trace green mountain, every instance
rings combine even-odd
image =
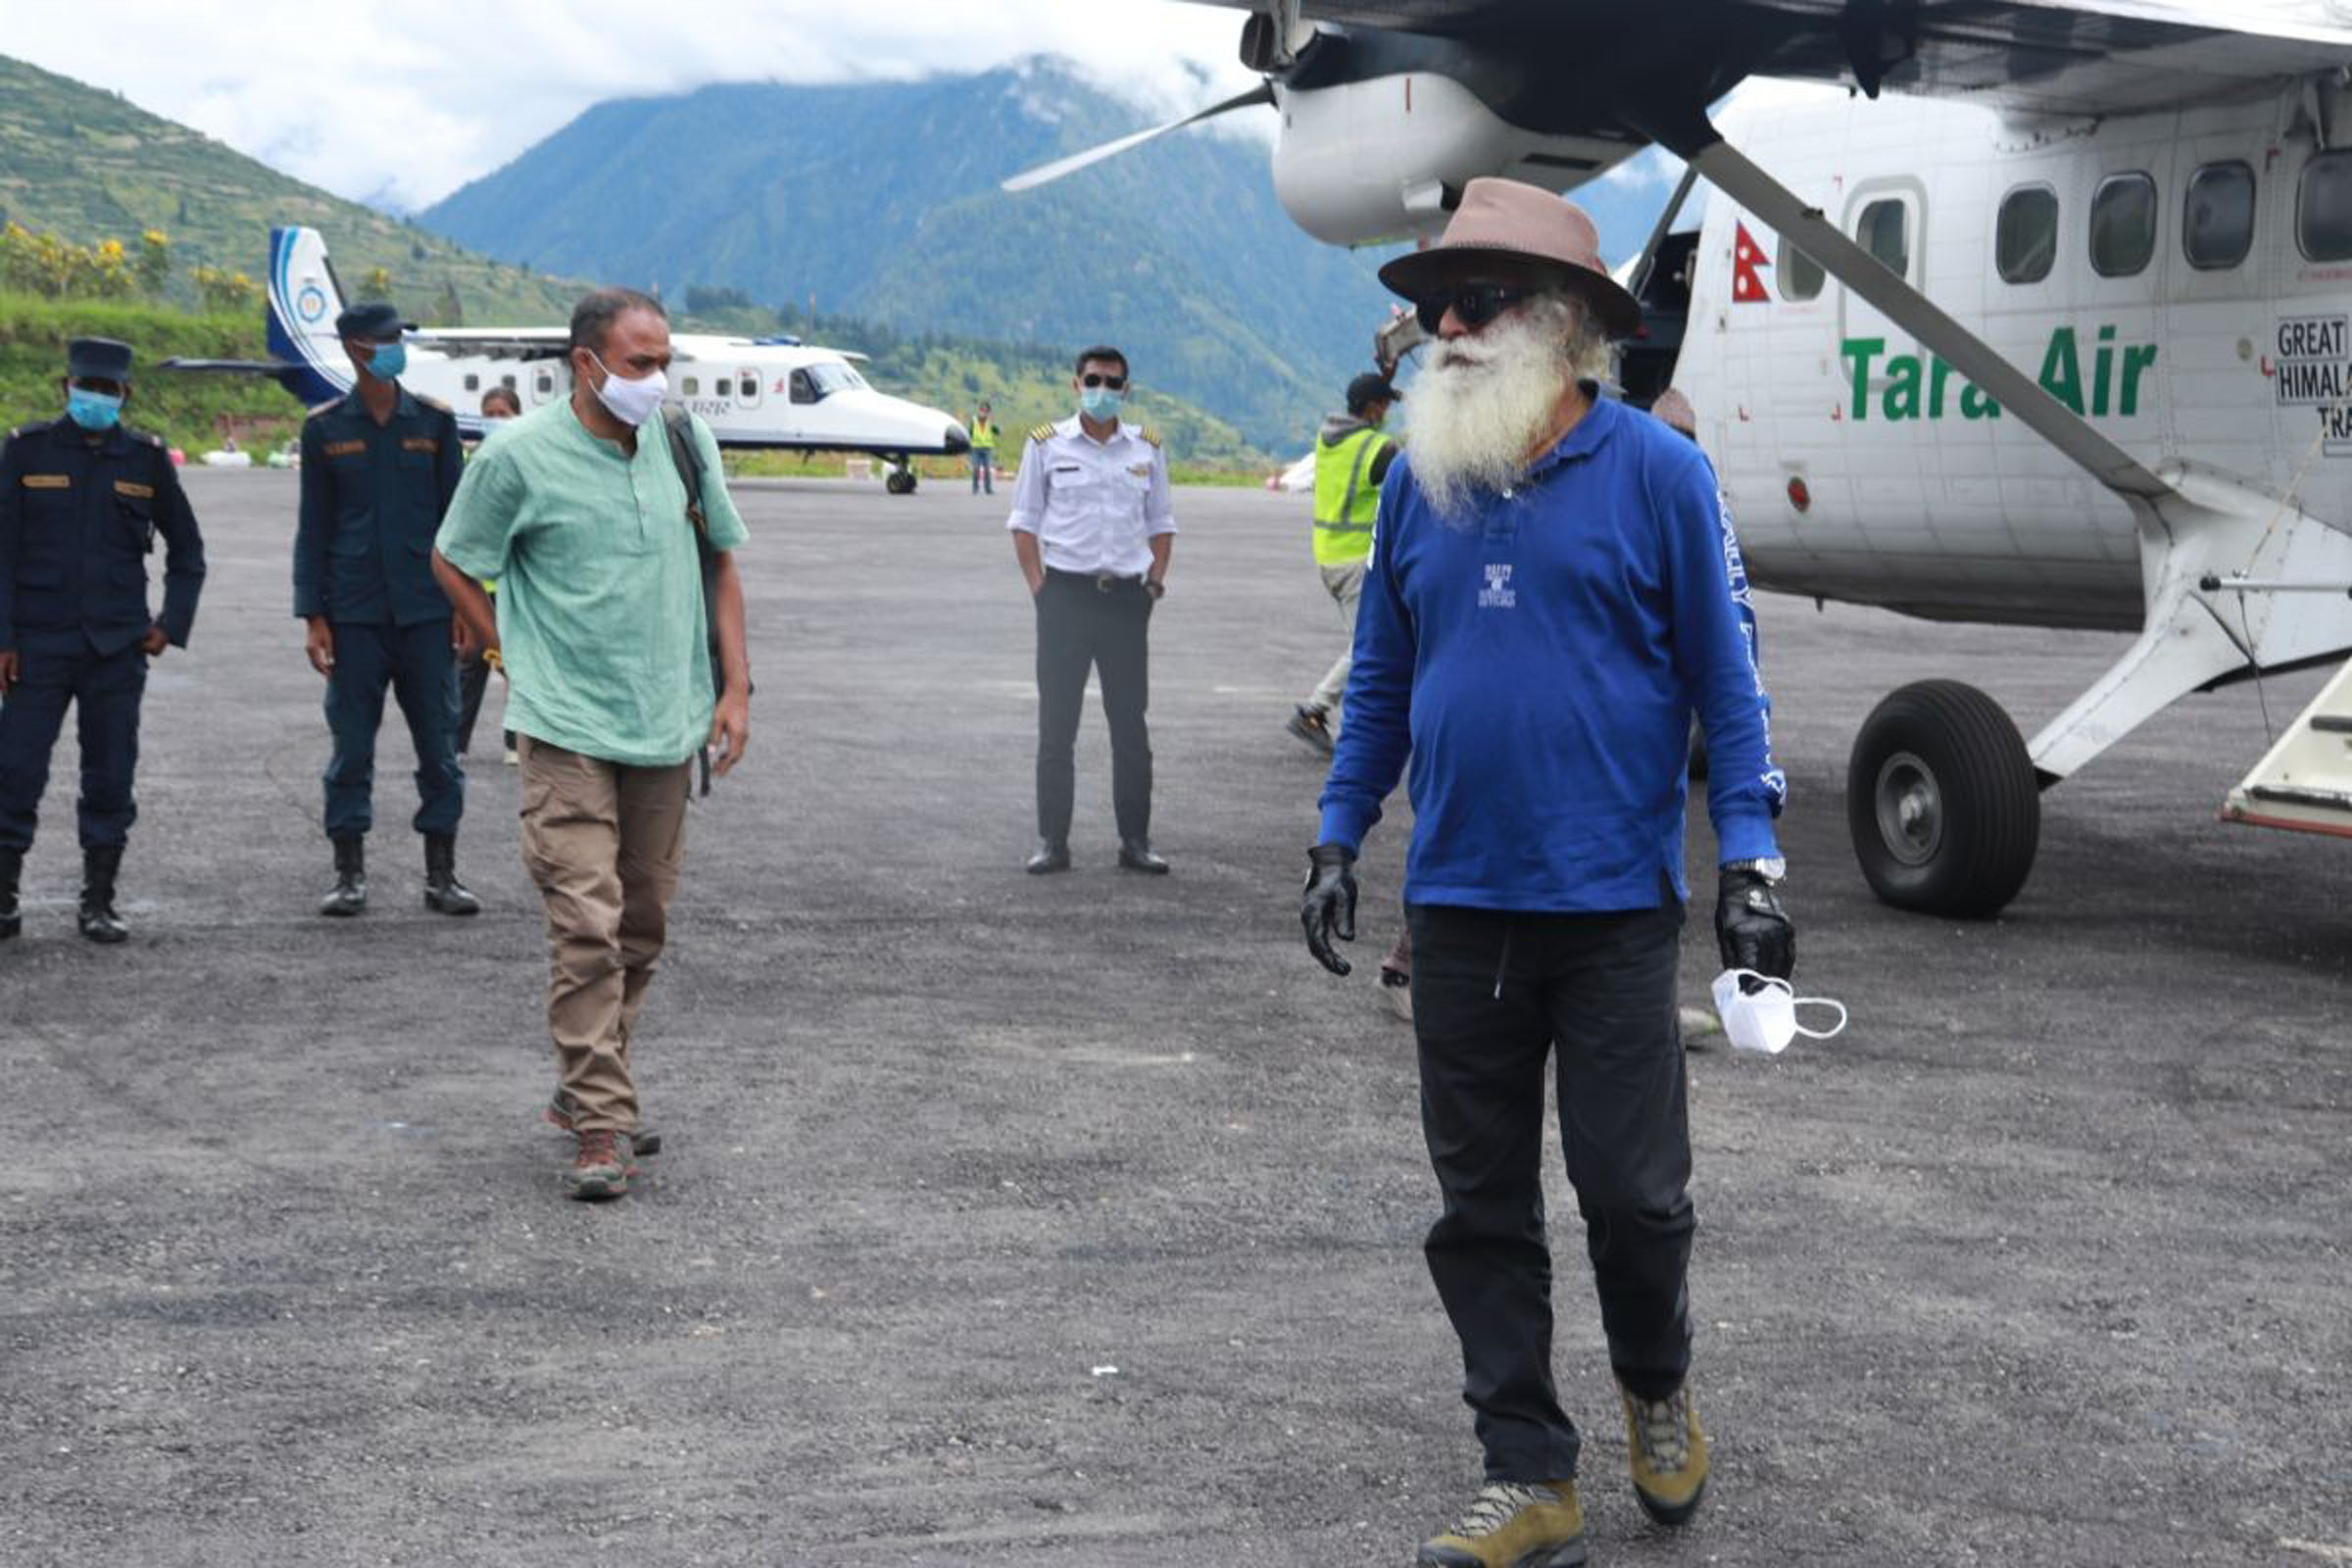
[[[1350,374],[1369,367],[1371,335],[1391,304],[1371,273],[1377,259],[1325,247],[1299,232],[1274,201],[1263,147],[1198,133],[1172,137],[1037,191],[1009,196],[996,182],[1022,168],[1134,128],[1139,114],[1052,61],[972,75],[837,86],[715,85],[683,95],[601,103],[511,164],[419,215],[420,222],[488,253],[679,294],[693,284],[740,290],[755,300],[862,316],[903,332],[933,331],[1075,348],[1106,340],[1128,351],[1139,382],[1201,404],[1270,450],[1300,449]]]
[[[321,229],[347,289],[358,290],[376,267],[391,274],[393,296],[424,320],[520,326],[564,323],[585,283],[497,263],[418,228],[285,176],[192,130],[135,108],[121,97],[0,58],[0,228],[11,222],[83,246],[118,238],[135,255],[143,232],[159,227],[171,238],[172,271],[162,299],[43,298],[0,292],[0,423],[52,415],[64,341],[93,331],[134,342],[148,367],[166,357],[267,358],[262,312],[192,312],[196,267],[259,274],[272,222],[301,221]],[[906,333],[847,317],[757,308],[743,295],[689,299],[672,290],[680,328],[762,334],[788,330],[871,355],[870,377],[887,390],[964,415],[979,397],[989,397],[1008,433],[1068,412],[1067,368],[1058,349],[929,332]],[[251,378],[141,373],[133,418],[194,450],[234,432],[249,446],[275,444],[296,424],[302,411],[275,385]],[[1232,470],[1255,469],[1266,461],[1230,423],[1166,393],[1146,393],[1136,413],[1163,430],[1180,462]]]
[[[467,252],[438,234],[288,177],[196,131],[139,109],[119,95],[0,57],[0,222],[52,231],[83,245],[115,238],[135,250],[144,230],[159,229],[169,237],[172,260],[171,298],[193,301],[193,268],[204,266],[259,277],[266,266],[270,225],[300,221],[322,231],[347,287],[356,288],[378,267],[390,276],[393,296],[420,319],[495,324],[564,319],[579,286]]]

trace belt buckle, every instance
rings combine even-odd
[[[1095,586],[1098,593],[1105,595],[1110,593],[1115,583],[1119,580],[1113,574],[1106,572],[1097,572],[1095,580]]]

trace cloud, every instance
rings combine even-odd
[[[174,0],[98,0],[78,6],[13,6],[4,50],[40,67],[109,89],[344,197],[420,207],[509,161],[599,100],[674,93],[716,81],[839,82],[979,71],[1042,51],[1067,56],[1090,80],[1139,105],[1139,117],[1175,116],[1250,85],[1234,54],[1242,12],[1160,0],[896,0],[856,8],[831,0],[706,0],[679,7],[639,0],[410,0],[400,7],[319,6],[313,0],[249,0],[226,27],[212,9]]]

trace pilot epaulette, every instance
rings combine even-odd
[[[449,414],[454,413],[450,405],[429,395],[412,392],[411,396],[419,404],[428,409],[440,413]]]
[[[8,437],[14,439],[26,436],[49,427],[51,421],[35,420],[16,426],[9,430]]]
[[[1150,427],[1139,427],[1138,432],[1141,439],[1155,448],[1162,447],[1162,438],[1156,430]]]
[[[165,439],[157,433],[140,428],[123,426],[124,433],[130,440],[159,449],[166,449]]]
[[[1054,423],[1049,422],[1033,427],[1028,434],[1031,441],[1042,442],[1051,439],[1055,432]]]
[[[344,400],[341,394],[324,402],[309,408],[305,415],[306,420],[318,417],[340,407]]]

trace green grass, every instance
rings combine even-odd
[[[172,372],[156,368],[164,358],[268,358],[259,312],[210,316],[148,303],[59,300],[0,292],[0,420],[9,426],[62,415],[65,345],[72,338],[88,335],[118,338],[134,348],[133,388],[125,419],[191,453],[216,447],[229,433],[256,456],[294,437],[305,410],[273,381],[252,376]]]

